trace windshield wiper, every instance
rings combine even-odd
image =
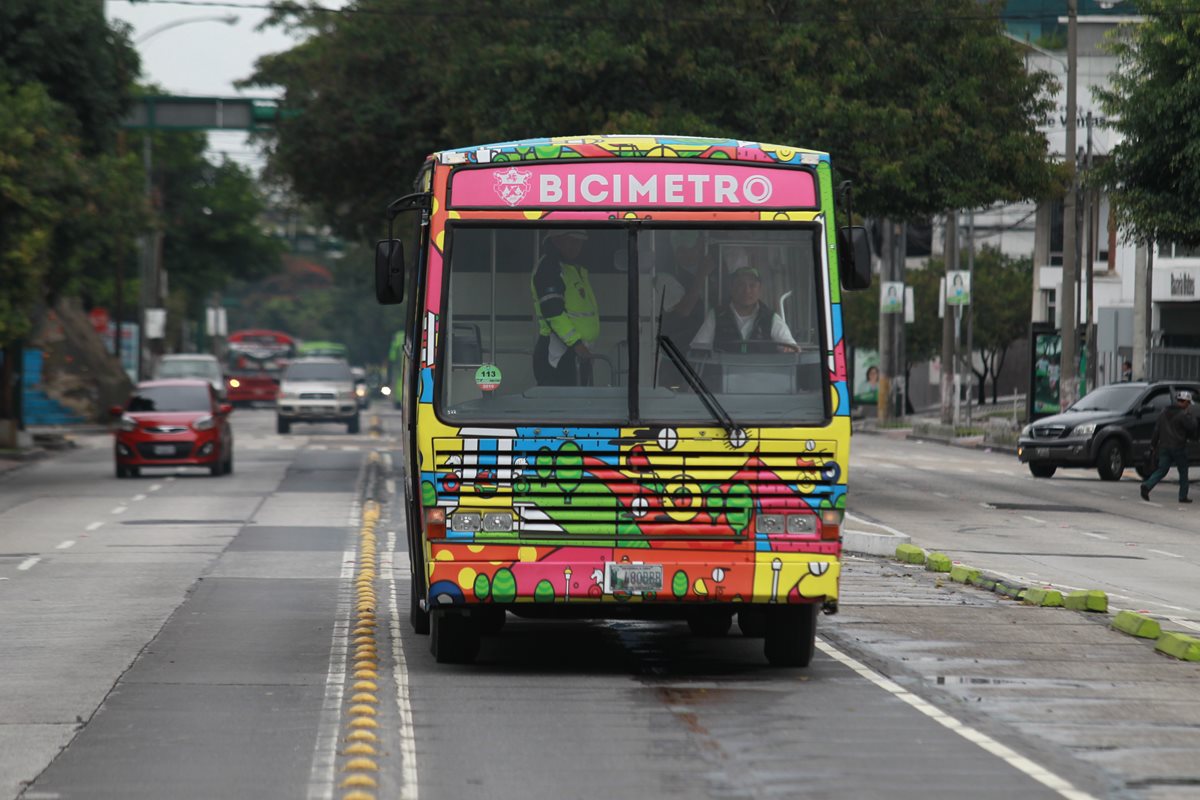
[[[665,352],[676,367],[680,370],[692,389],[696,393],[715,420],[731,435],[737,429],[737,425],[720,403],[673,341],[669,336],[660,334],[657,338],[658,345]]]

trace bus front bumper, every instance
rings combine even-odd
[[[604,603],[672,605],[707,603],[749,604],[814,603],[836,604],[840,572],[839,552],[806,552],[679,550],[648,548],[561,547],[522,545],[450,545],[433,543],[428,577],[428,604],[431,608],[488,604],[582,605]]]

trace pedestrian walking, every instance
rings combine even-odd
[[[1141,485],[1140,492],[1142,499],[1148,501],[1151,491],[1167,474],[1173,465],[1179,472],[1179,503],[1191,503],[1188,494],[1189,483],[1187,441],[1198,437],[1200,425],[1190,411],[1192,400],[1192,392],[1180,390],[1175,393],[1175,404],[1163,410],[1157,419],[1151,442],[1151,452],[1156,455],[1157,469]]]

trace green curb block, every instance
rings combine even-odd
[[[990,591],[994,591],[997,584],[996,580],[983,574],[978,574],[970,580],[970,584]]]
[[[1000,594],[1016,599],[1023,599],[1023,595],[1027,591],[1026,587],[1002,582],[996,582],[995,591]]]
[[[1023,601],[1027,604],[1044,607],[1063,607],[1064,601],[1061,591],[1056,590],[1031,588],[1024,594]]]
[[[950,557],[942,553],[933,552],[929,554],[926,559],[926,569],[929,571],[947,573],[951,571],[953,565]]]
[[[1157,639],[1162,635],[1160,624],[1155,620],[1147,616],[1126,610],[1118,613],[1111,624],[1114,629],[1140,638]]]
[[[979,570],[969,567],[961,565],[954,565],[950,571],[950,577],[952,581],[963,583],[971,583],[980,576]]]
[[[1065,607],[1072,610],[1107,612],[1107,596],[1103,591],[1095,590],[1077,590],[1069,593],[1064,599]]]
[[[1200,639],[1178,633],[1167,632],[1162,634],[1158,639],[1155,649],[1160,652],[1185,661],[1200,661]]]
[[[897,560],[908,563],[917,564],[921,564],[925,563],[926,558],[924,550],[917,546],[909,544],[902,544],[897,546],[896,551],[896,556]]]

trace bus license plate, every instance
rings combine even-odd
[[[606,580],[605,593],[622,592],[626,593],[659,592],[663,587],[663,569],[661,564],[634,564],[607,562],[606,567]]]

